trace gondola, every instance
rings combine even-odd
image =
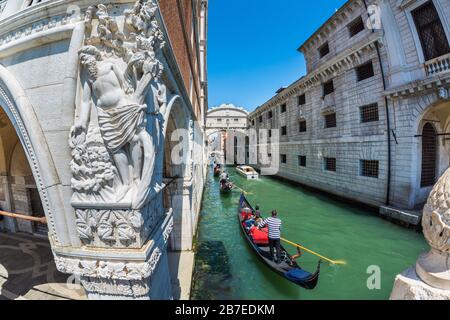
[[[295,260],[291,259],[291,257],[284,247],[281,245],[281,256],[283,261],[279,264],[276,264],[271,257],[267,239],[257,239],[257,233],[252,237],[246,226],[246,217],[249,212],[253,212],[253,208],[242,193],[237,214],[239,223],[242,231],[249,245],[266,266],[284,278],[306,289],[314,289],[317,285],[320,273],[320,267],[321,261],[319,261],[315,273],[311,273],[301,268]]]
[[[229,194],[231,193],[233,188],[233,184],[229,181],[225,183],[219,183],[220,192],[223,194]]]

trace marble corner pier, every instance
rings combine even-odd
[[[13,1],[8,1],[0,21],[0,107],[11,121],[26,155],[39,193],[48,223],[48,234],[58,271],[74,275],[82,284],[89,299],[173,299],[168,261],[168,248],[178,248],[183,237],[186,217],[193,221],[185,247],[191,246],[204,183],[203,156],[203,133],[184,83],[158,1],[154,0],[118,0],[109,2],[94,0],[71,1],[71,8],[64,0],[46,1],[14,12]],[[175,168],[170,162],[171,133],[177,129],[185,129],[188,133],[185,157]]]
[[[410,268],[396,278],[391,296],[391,300],[450,300],[450,190],[450,169],[448,169],[434,187],[424,208],[422,223],[424,235],[430,246],[430,251],[421,255],[418,260],[415,267]]]

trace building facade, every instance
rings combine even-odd
[[[416,210],[421,208],[438,177],[449,167],[450,104],[449,100],[450,66],[449,62],[450,52],[450,4],[444,0],[403,1],[399,0],[368,1],[350,0],[341,8],[298,49],[306,58],[307,74],[286,88],[282,88],[275,96],[250,114],[250,127],[256,129],[279,130],[280,176],[343,197],[381,208],[381,213],[415,224],[420,221]]]
[[[77,1],[47,0],[2,0],[0,6],[0,205],[4,211],[47,217],[47,229],[27,221],[5,218],[0,221],[0,228],[12,232],[40,233],[48,235],[58,271],[73,274],[81,281],[90,299],[163,299],[174,298],[168,264],[168,251],[191,250],[197,223],[206,172],[204,145],[206,138],[204,129],[207,106],[206,50],[207,32],[207,0],[158,1],[154,0]],[[177,152],[174,156],[173,148],[181,145]]]

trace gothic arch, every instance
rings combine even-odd
[[[65,245],[70,244],[69,233],[67,229],[66,218],[62,198],[59,187],[60,183],[50,151],[38,119],[31,104],[24,91],[18,82],[9,72],[4,66],[0,65],[0,106],[5,112],[12,124],[21,143],[32,171],[36,182],[47,219],[50,239],[57,245]]]

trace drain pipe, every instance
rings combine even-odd
[[[385,95],[384,99],[385,101],[385,107],[387,127],[387,132],[388,160],[387,177],[386,196],[385,205],[388,206],[390,205],[390,195],[391,185],[392,159],[391,136],[391,132],[390,119],[388,99]],[[378,59],[382,75],[383,91],[386,91],[387,87],[386,80],[381,57],[379,45],[378,41],[376,41],[375,44]],[[369,9],[367,5],[366,0],[362,0],[364,4],[366,11]],[[372,33],[376,33],[374,29],[372,29]]]

